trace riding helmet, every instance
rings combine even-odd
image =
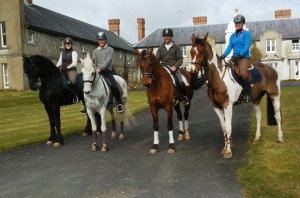
[[[64,40],[64,44],[73,44],[73,41],[70,37],[66,37]]]
[[[103,32],[99,32],[96,37],[97,37],[97,40],[107,39],[106,34]]]
[[[235,16],[233,20],[235,24],[236,23],[241,23],[245,24],[245,17],[242,15],[239,14]]]
[[[167,28],[163,30],[162,35],[163,36],[168,36],[173,37],[173,30],[171,28]]]

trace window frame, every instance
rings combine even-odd
[[[183,57],[187,57],[187,51],[186,46],[182,46],[180,47]]]
[[[7,39],[6,26],[5,22],[1,21],[3,22],[0,22],[0,43],[1,43],[0,47],[2,48],[6,48],[8,47],[7,44]]]
[[[8,68],[8,64],[6,63],[2,63],[1,65],[2,71],[3,87],[5,89],[9,89],[9,83]]]
[[[276,39],[266,39],[266,53],[276,53]]]
[[[292,52],[299,52],[299,40],[292,40],[291,49],[292,47]]]
[[[28,44],[34,44],[34,32],[32,31],[28,31],[28,41],[27,39]]]

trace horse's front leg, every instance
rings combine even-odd
[[[54,142],[53,146],[58,147],[64,144],[64,140],[61,132],[61,127],[60,110],[60,106],[58,105],[53,108],[54,116],[54,120],[56,131],[57,136],[56,139],[55,144]]]
[[[225,145],[226,149],[224,153],[223,152],[223,157],[226,158],[230,158],[232,157],[232,153],[231,149],[232,143],[231,135],[232,131],[232,105],[229,105],[225,110],[224,108],[225,122],[225,128],[226,134],[224,134]]]
[[[184,139],[189,140],[190,138],[189,129],[189,125],[188,121],[189,117],[189,112],[191,105],[191,103],[190,103],[183,108],[185,108],[184,115]]]
[[[154,142],[152,146],[149,151],[149,153],[154,154],[158,152],[159,138],[159,134],[158,129],[159,131],[158,118],[158,108],[150,104],[150,109],[153,121],[154,137]]]
[[[228,119],[225,115],[225,110],[217,108],[218,107],[214,107],[214,109],[219,118],[221,126],[222,132],[223,130],[224,142],[224,148],[223,148],[221,153],[224,157],[224,154],[229,151],[226,150],[228,149],[227,146],[227,128],[226,124],[227,126],[226,120],[228,120]]]
[[[100,109],[100,113],[99,111],[101,118],[101,123],[102,139],[102,144],[101,151],[105,152],[108,151],[108,148],[106,144],[106,130],[107,132],[106,123],[106,106],[102,106]]]
[[[260,104],[253,104],[253,108],[255,112],[256,118],[256,130],[255,137],[253,143],[253,144],[257,144],[259,141],[261,134],[261,115],[262,115],[261,113]]]
[[[46,143],[48,145],[53,145],[55,141],[57,136],[56,137],[55,123],[53,113],[50,107],[49,107],[45,105],[44,106],[48,116],[50,128],[50,135]]]
[[[167,127],[169,132],[169,140],[168,153],[174,153],[175,151],[174,141],[173,132],[173,124],[172,120],[173,116],[173,105],[168,105],[166,109],[167,113],[167,117],[168,121]]]
[[[92,109],[87,108],[87,113],[89,117],[91,123],[92,137],[93,137],[92,141],[91,150],[93,151],[97,151],[98,149],[98,145],[97,128],[96,119],[95,115],[95,111],[90,110]]]

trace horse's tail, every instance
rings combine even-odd
[[[119,114],[121,113],[117,113],[117,119],[119,120],[123,120],[122,119],[120,116],[124,116],[123,121],[124,121],[124,125],[125,129],[130,129],[134,126],[137,126],[135,119],[135,118],[131,112],[126,102],[125,106],[125,110],[123,114],[121,115]],[[120,129],[120,123],[118,120],[117,125],[117,128]]]
[[[277,124],[277,122],[275,118],[275,113],[273,104],[271,99],[269,95],[267,95],[267,125],[270,126],[276,126]]]

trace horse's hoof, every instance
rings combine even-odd
[[[170,154],[175,153],[175,149],[174,144],[170,144],[168,148],[168,151],[166,151]]]
[[[158,152],[158,145],[154,144],[150,149],[149,152],[150,154],[154,154]]]
[[[114,140],[117,138],[116,132],[114,131],[112,131],[111,139]]]
[[[124,141],[125,139],[125,138],[124,134],[120,134],[119,139],[119,141]]]
[[[88,133],[84,132],[82,134],[83,138],[84,137],[88,136]]]
[[[49,140],[45,143],[48,145],[53,145],[54,142]]]
[[[279,140],[276,142],[280,143],[284,143],[284,141],[283,140]]]
[[[254,139],[253,144],[258,144],[260,141],[259,140],[255,140]]]
[[[179,134],[177,140],[179,141],[183,141],[184,137],[183,139],[183,134]]]
[[[185,140],[189,140],[190,139],[190,135],[188,131],[186,130],[184,137]]]
[[[223,155],[224,158],[228,159],[232,157],[232,152],[225,152]]]
[[[53,145],[53,147],[60,147],[62,144],[58,142],[55,142]]]
[[[96,144],[92,144],[91,148],[91,152],[92,150],[93,152],[98,150],[98,145]]]
[[[101,151],[103,152],[107,152],[108,150],[107,146],[102,146]]]

